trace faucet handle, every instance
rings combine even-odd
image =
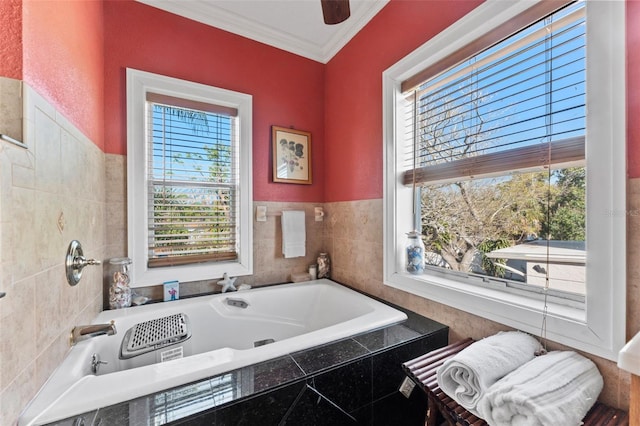
[[[99,354],[95,353],[92,355],[91,364],[91,369],[94,374],[97,374],[99,369],[100,365],[104,364],[105,366],[109,362],[100,360],[100,358]]]
[[[86,258],[82,256],[78,256],[73,259],[73,264],[75,268],[80,269],[84,268],[85,266],[94,265],[100,265],[101,261],[94,259],[86,259]]]
[[[92,265],[99,265],[102,263],[98,260],[92,259],[87,259],[84,257],[82,247],[79,241],[73,240],[70,244],[67,252],[65,261],[67,280],[70,286],[75,286],[80,281],[82,274],[82,269],[87,266]]]

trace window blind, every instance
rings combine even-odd
[[[499,42],[435,75],[418,73],[428,78],[415,86],[415,76],[403,83],[403,87],[413,87],[404,93],[406,106],[404,184],[445,183],[467,178],[485,177],[509,172],[582,165],[585,157],[584,143],[585,121],[585,24],[584,4],[580,2],[563,7]]]
[[[237,110],[230,108],[152,93],[147,93],[148,151],[148,267],[181,265],[202,262],[235,260],[238,256],[237,238],[238,196],[239,191]]]

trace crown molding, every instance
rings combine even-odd
[[[268,26],[216,6],[215,2],[200,0],[183,1],[163,0],[136,0],[139,2],[214,27],[278,48],[321,63],[327,63],[338,52],[387,4],[390,0],[368,0],[357,3],[352,7],[352,15],[350,19],[335,27],[335,32],[324,45],[309,42],[284,31],[278,31]]]
[[[322,50],[322,63],[327,63],[375,16],[381,9],[385,7],[390,0],[369,0],[358,4],[360,7],[356,10],[357,15],[352,12],[351,21],[348,25],[342,27],[331,37]]]

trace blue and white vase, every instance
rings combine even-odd
[[[419,232],[414,230],[407,234],[408,238],[406,249],[406,271],[416,275],[424,273],[425,255],[425,247]]]

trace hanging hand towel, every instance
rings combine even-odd
[[[282,211],[282,232],[283,252],[284,258],[300,257],[305,256],[305,246],[306,242],[305,227],[305,211]]]

